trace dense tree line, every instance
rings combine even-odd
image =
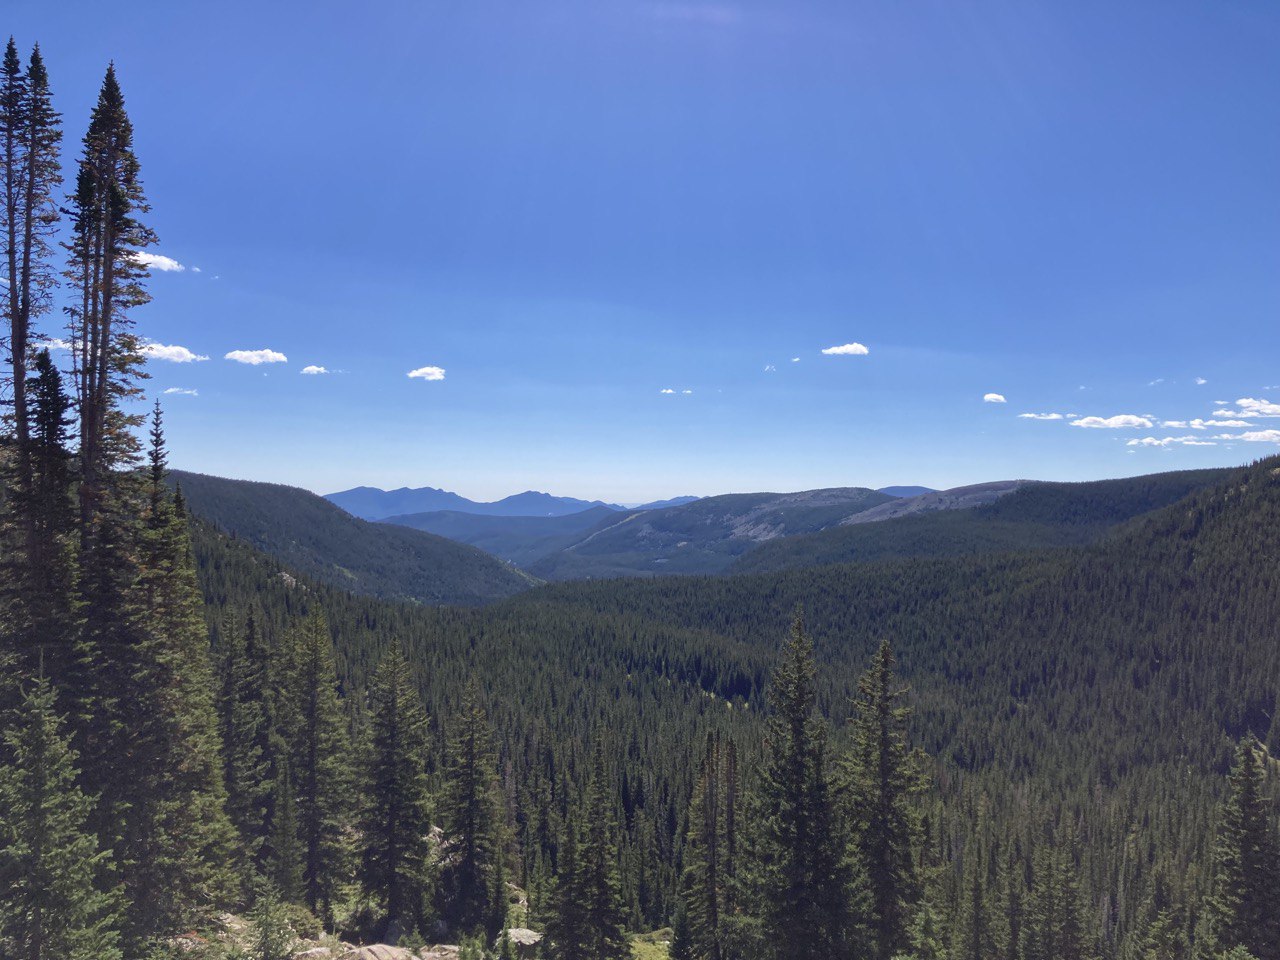
[[[626,957],[629,932],[673,924],[672,954],[681,958],[840,957],[862,960],[1280,957],[1280,866],[1275,817],[1280,591],[1280,470],[1272,460],[1230,474],[1089,549],[886,562],[751,576],[571,585],[542,589],[487,610],[435,609],[360,597],[295,574],[189,514],[181,489],[169,488],[161,411],[142,415],[143,354],[132,316],[148,300],[139,252],[153,243],[131,127],[114,69],[107,70],[65,199],[60,194],[60,124],[38,48],[24,61],[10,41],[0,79],[6,382],[0,588],[0,955],[29,958],[163,956],[175,935],[228,908],[258,917],[262,956],[272,955],[280,922],[405,943],[474,937],[490,945],[512,921],[545,930],[544,953],[557,960]],[[46,317],[64,299],[69,376],[54,363]]]

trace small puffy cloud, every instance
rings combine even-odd
[[[989,392],[983,395],[983,401],[987,403],[995,403],[1002,404],[1007,402],[1005,397],[1001,394],[992,392]]]
[[[685,389],[680,392],[685,395],[690,395],[694,392],[690,389]]]
[[[287,356],[280,352],[268,349],[258,350],[234,350],[225,354],[225,359],[249,365],[256,365],[287,362]]]
[[[675,389],[669,388],[664,388],[660,390],[660,394],[667,395],[672,395],[676,393]]]
[[[1243,418],[1260,417],[1265,418],[1280,417],[1280,404],[1263,399],[1249,398],[1239,398],[1234,405],[1239,408],[1233,411],[1221,410],[1215,412],[1215,416],[1234,418]]]
[[[177,395],[198,396],[198,390],[185,388],[173,387],[169,387],[162,392],[166,395]]]
[[[148,342],[143,345],[141,349],[142,354],[148,359],[161,360],[178,363],[184,363],[206,361],[210,357],[197,354],[185,347],[178,345],[167,345],[155,342]]]
[[[171,257],[147,252],[135,252],[134,257],[143,267],[151,271],[170,272],[182,272],[186,270],[185,266]]]
[[[1147,383],[1148,386],[1156,386],[1165,382],[1165,378],[1158,378]]]
[[[776,366],[772,364],[767,364],[764,368],[764,372],[776,372]]]
[[[1208,383],[1207,379],[1200,377],[1194,378],[1194,383],[1199,386],[1202,386]]]
[[[437,366],[424,366],[408,372],[407,376],[412,379],[420,379],[430,381],[443,381],[445,378],[445,372],[444,368]]]
[[[834,346],[822,349],[821,354],[831,356],[864,356],[869,354],[869,350],[865,345],[855,342]]]
[[[50,338],[42,344],[52,351],[71,351],[72,345],[69,341],[59,338]]]
[[[791,362],[795,363],[800,362],[801,357],[793,357],[792,359],[791,357]],[[1269,389],[1271,388],[1267,388],[1265,389]]]
[[[1150,428],[1154,425],[1151,420],[1145,417],[1129,414],[1123,414],[1104,418],[1096,416],[1089,416],[1070,421],[1072,426],[1087,428],[1106,429]]]
[[[299,372],[304,375],[319,375],[328,374],[329,372],[324,366],[316,365],[307,365]]]
[[[1024,419],[1043,421],[1058,421],[1064,419],[1064,415],[1059,413],[1021,413],[1018,417]]]

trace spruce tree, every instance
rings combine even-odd
[[[725,960],[731,954],[732,928],[737,907],[737,829],[738,815],[736,753],[733,743],[710,734],[690,806],[682,882],[682,908],[686,916],[689,955],[700,960]]]
[[[463,697],[448,740],[443,768],[444,786],[438,811],[441,834],[437,895],[440,917],[451,930],[468,934],[482,931],[492,939],[505,922],[506,894],[502,881],[506,834],[491,731],[474,683],[469,682],[464,689]]]
[[[382,658],[369,691],[371,732],[364,772],[365,803],[361,819],[362,848],[359,876],[365,891],[382,909],[388,924],[409,931],[419,928],[423,921],[430,846],[429,792],[426,768],[428,755],[427,717],[407,662],[399,647],[394,644]]]
[[[552,960],[627,960],[631,955],[630,943],[625,933],[625,908],[618,871],[618,854],[616,832],[615,793],[607,776],[602,752],[597,749],[585,797],[573,819],[566,827],[568,831],[558,877],[554,912],[547,930],[548,952]]]
[[[1228,781],[1228,796],[1224,806],[1213,856],[1214,870],[1213,890],[1206,907],[1212,939],[1218,949],[1224,951],[1240,946],[1245,948],[1259,960],[1277,960],[1280,956],[1280,853],[1264,790],[1264,750],[1252,736],[1246,736],[1240,743]]]
[[[270,722],[266,703],[267,663],[265,646],[260,639],[256,618],[250,613],[241,627],[230,619],[222,635],[218,706],[222,743],[222,765],[228,816],[238,835],[238,849],[246,872],[261,868],[265,860],[267,842],[271,827],[272,778]],[[246,875],[245,882],[251,886],[252,878]]]
[[[907,690],[897,683],[895,659],[890,642],[883,641],[859,684],[853,723],[854,742],[850,762],[845,765],[846,809],[856,840],[858,859],[863,867],[870,896],[869,922],[875,960],[887,960],[907,947],[910,916],[921,892],[916,862],[917,830],[911,806],[911,795],[920,788],[913,772],[905,723],[910,712],[904,703]]]
[[[837,813],[835,793],[827,755],[827,726],[816,714],[817,699],[813,645],[805,631],[802,615],[797,615],[767,696],[772,711],[767,724],[765,755],[755,813],[758,834],[753,851],[757,908],[763,924],[764,947],[779,960],[818,960],[858,956],[863,940],[854,915],[864,894],[848,855],[847,839]]]
[[[3,738],[10,761],[0,765],[0,955],[13,960],[118,960],[122,955],[117,945],[115,896],[100,891],[108,856],[85,825],[92,802],[76,785],[75,757],[55,710],[55,694],[48,680],[40,679],[27,694]]]
[[[995,933],[987,895],[985,866],[976,843],[971,843],[966,858],[957,922],[954,927],[951,960],[993,960],[998,954]]]
[[[0,182],[0,243],[6,282],[0,286],[0,301],[3,305],[8,328],[5,340],[8,349],[14,420],[17,488],[25,493],[31,483],[30,444],[31,417],[28,407],[27,378],[31,347],[37,338],[32,322],[49,309],[55,278],[52,263],[52,237],[60,216],[55,196],[62,181],[59,154],[61,138],[60,117],[53,109],[48,77],[38,45],[34,47],[24,72],[14,39],[10,36],[0,68]]]
[[[326,922],[331,922],[335,890],[349,872],[349,851],[346,836],[352,781],[348,758],[351,750],[339,697],[329,629],[322,615],[315,613],[304,620],[293,640],[294,652],[293,712],[297,729],[290,735],[293,784],[301,846],[303,899],[310,910]]]
[[[95,517],[108,507],[120,468],[130,465],[139,450],[132,430],[141,424],[141,417],[125,411],[124,402],[138,394],[137,380],[144,377],[141,344],[133,333],[132,310],[150,301],[143,284],[147,272],[136,255],[155,242],[155,235],[138,217],[149,210],[140,179],[140,166],[133,150],[133,131],[113,64],[107,70],[82,146],[74,191],[70,198],[72,219],[66,276],[74,295],[68,311],[79,441],[79,498],[84,542],[92,543]]]

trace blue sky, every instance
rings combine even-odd
[[[175,465],[224,475],[290,483],[325,492],[359,484],[442,486],[481,499],[529,488],[620,501],[733,491],[908,483],[942,486],[1010,477],[1084,479],[1247,461],[1280,446],[1280,4],[1272,2],[706,2],[484,2],[117,4],[8,0],[4,25],[24,47],[41,42],[73,152],[108,59],[117,61],[163,254],[187,269],[154,272],[153,303],[135,315],[142,334],[209,360],[151,360],[149,389],[164,398]],[[288,359],[254,365],[225,358],[234,351],[272,351]],[[867,353],[823,354],[852,343]],[[440,367],[443,380],[407,374]]]

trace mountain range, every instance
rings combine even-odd
[[[326,499],[354,516],[367,520],[379,520],[391,517],[445,511],[482,516],[521,517],[554,517],[565,516],[601,507],[616,511],[629,509],[621,505],[553,495],[537,491],[526,491],[492,502],[474,501],[453,492],[431,487],[412,488],[404,487],[389,491],[374,487],[363,486],[324,495]],[[690,502],[699,498],[685,496],[644,504],[630,509],[657,509]]]

